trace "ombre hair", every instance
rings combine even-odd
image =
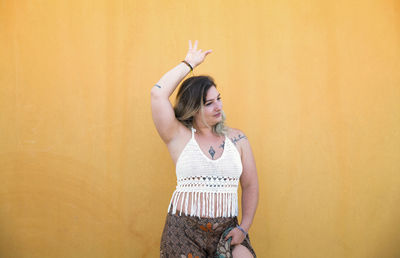
[[[193,76],[183,81],[178,91],[174,108],[175,116],[183,125],[190,129],[193,125],[194,120],[194,116],[200,111],[201,118],[204,124],[211,128],[206,122],[202,111],[206,100],[206,96],[208,91],[212,86],[216,87],[214,80],[211,76],[204,75],[200,76]],[[216,124],[212,126],[212,131],[219,135],[226,135],[227,129],[224,123],[226,119],[225,113],[221,110],[222,120]]]

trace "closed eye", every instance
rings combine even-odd
[[[205,105],[208,106],[212,104],[212,102],[210,102]],[[221,97],[218,97],[217,100],[221,100]]]

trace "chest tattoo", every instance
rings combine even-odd
[[[212,158],[213,160],[216,152],[212,146],[211,145],[208,151],[210,155]],[[223,149],[224,149],[225,141],[225,139],[221,145],[218,146]]]
[[[211,145],[209,150],[210,151],[208,151],[212,158],[213,159],[214,159],[215,151]]]
[[[219,147],[223,149],[224,149],[225,141],[225,139],[223,142]]]

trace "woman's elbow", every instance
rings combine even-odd
[[[259,188],[258,184],[258,180],[256,179],[252,180],[247,181],[249,182],[242,183],[242,189],[245,190],[249,190],[258,192]]]

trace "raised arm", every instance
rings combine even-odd
[[[192,48],[192,43],[189,39],[189,49],[187,54],[185,60],[189,65],[182,62],[162,76],[160,80],[154,85],[151,91],[151,105],[153,121],[159,134],[163,141],[167,144],[175,137],[179,129],[180,123],[175,117],[173,107],[169,100],[169,98],[179,84],[191,70],[189,64],[193,69],[203,62],[205,58],[213,50],[209,50],[202,52],[201,49],[197,50],[198,41],[196,40],[194,45]]]

